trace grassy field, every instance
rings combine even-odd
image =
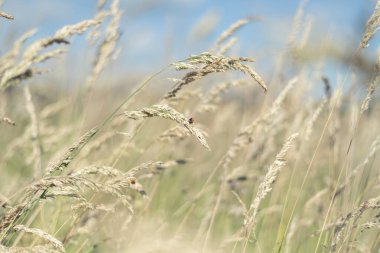
[[[99,1],[97,13],[92,19],[65,26],[43,39],[32,39],[37,30],[28,31],[20,38],[10,42],[10,50],[0,54],[0,252],[272,252],[276,253],[311,252],[380,252],[380,163],[377,152],[380,147],[380,113],[376,91],[380,78],[380,60],[367,54],[369,44],[380,23],[380,0],[364,27],[356,51],[338,55],[330,47],[321,47],[317,51],[310,46],[309,36],[314,27],[303,15],[303,3],[294,16],[292,32],[286,40],[288,45],[276,59],[276,63],[269,76],[258,72],[254,67],[266,58],[255,61],[250,55],[241,55],[234,47],[239,38],[239,32],[254,22],[264,22],[251,17],[241,19],[232,24],[202,53],[192,55],[163,67],[147,77],[137,75],[130,78],[106,71],[118,54],[123,11],[117,1]],[[83,79],[75,80],[82,85],[69,85],[63,81],[78,78],[75,69],[65,69],[65,55],[70,50],[72,37],[84,36],[94,52]],[[317,56],[328,54],[338,58],[346,64],[345,70],[326,75],[322,70],[324,65],[329,63]],[[0,11],[0,22],[12,22],[13,16]]]

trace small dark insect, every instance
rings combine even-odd
[[[331,98],[331,86],[330,82],[328,78],[324,76],[321,77],[321,78],[324,84],[324,88],[325,94],[327,97],[327,98]]]
[[[177,162],[175,163],[180,164],[186,164],[188,161],[185,159],[179,159],[175,161]]]
[[[133,179],[131,179],[130,183],[134,185],[135,183],[136,185],[136,181]]]
[[[195,123],[194,122],[194,118],[192,117],[188,119],[188,123],[191,124]]]

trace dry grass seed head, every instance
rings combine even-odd
[[[58,171],[62,171],[64,169],[69,165],[79,152],[90,140],[99,131],[98,127],[94,127],[84,134],[77,142],[73,144],[59,160],[53,163],[49,163],[46,173],[46,175],[50,175]]]
[[[88,78],[86,82],[87,89],[93,85],[93,83],[100,75],[109,63],[110,63],[111,59],[115,54],[117,47],[117,42],[119,41],[120,35],[119,27],[121,18],[123,13],[119,10],[119,0],[115,0],[112,2],[110,14],[112,18],[111,19],[110,23],[106,29],[104,39],[97,51],[95,62],[93,65],[92,73]],[[101,14],[100,18],[104,18],[106,14]]]
[[[18,39],[14,42],[11,50],[3,56],[0,59],[0,74],[1,76],[4,72],[4,71],[12,67],[15,63],[15,61],[17,57],[20,53],[22,47],[26,41],[27,40],[37,32],[37,30],[36,29],[32,29],[25,33]]]
[[[12,20],[15,18],[13,16],[7,13],[0,11],[0,17],[1,17]]]
[[[361,105],[360,115],[361,114],[363,114],[369,108],[369,104],[375,91],[379,84],[380,80],[380,58],[378,55],[376,66],[375,64],[374,73],[374,78],[372,79],[370,84],[367,90],[367,94]]]
[[[18,225],[14,227],[15,230],[20,232],[29,233],[37,236],[49,242],[50,243],[57,249],[61,252],[66,252],[64,247],[61,241],[60,241],[56,238],[40,229],[34,228],[29,228],[23,225]]]
[[[7,117],[0,117],[0,123],[5,123],[9,125],[15,126],[16,125],[15,121],[14,121],[11,119]]]
[[[217,49],[222,46],[223,43],[225,42],[239,30],[245,26],[250,22],[255,21],[259,20],[258,19],[257,17],[249,17],[247,18],[241,19],[232,24],[228,29],[223,32],[217,40],[214,47],[214,50]]]
[[[6,69],[1,75],[0,85],[0,89],[5,89],[11,86],[16,84],[25,79],[32,77],[35,72],[31,67],[36,64],[56,56],[64,52],[61,50],[57,50],[40,55],[41,51],[46,48],[54,44],[69,44],[67,39],[72,36],[76,34],[82,34],[90,27],[98,24],[98,21],[92,20],[86,20],[73,25],[64,26],[64,27],[57,31],[53,37],[43,39],[38,41],[34,43],[26,49],[21,59],[18,64],[14,64],[11,68]]]
[[[194,68],[191,66],[197,66],[195,71],[190,72],[185,75],[180,81],[176,83],[175,87],[170,91],[169,91],[165,97],[167,99],[175,97],[178,92],[185,86],[195,81],[199,80],[208,75],[212,73],[225,72],[229,70],[237,70],[252,77],[261,87],[266,93],[267,87],[262,77],[255,71],[252,68],[245,64],[247,62],[253,62],[254,60],[247,58],[243,57],[233,58],[220,55],[214,55],[208,52],[198,55],[190,56],[185,62],[190,65],[184,65],[183,62],[175,63],[174,62],[173,66],[178,69],[185,69],[185,67]],[[199,68],[198,65],[202,65]]]
[[[238,39],[235,37],[230,38],[220,49],[219,48],[218,54],[223,55],[224,55],[237,43]]]
[[[221,100],[221,94],[226,93],[229,89],[249,84],[250,83],[245,80],[233,80],[235,81],[231,81],[225,82],[213,87],[202,99],[202,103],[197,110],[197,112],[204,112],[215,111],[217,107],[217,103]]]
[[[365,211],[372,209],[380,209],[380,195],[379,197],[373,198],[363,202],[358,207],[354,209],[346,215],[342,217],[335,223],[335,227],[333,237],[331,244],[331,251],[334,252],[336,251],[338,243],[342,240],[343,233],[344,229],[348,226],[351,221],[355,222],[362,216]]]
[[[312,133],[314,124],[318,118],[321,113],[323,108],[327,102],[327,99],[325,98],[323,98],[320,104],[315,110],[309,119],[306,124],[306,128],[304,138],[305,136],[305,140],[309,140]]]
[[[297,9],[297,11],[293,19],[291,34],[290,34],[288,39],[288,43],[291,47],[295,47],[297,36],[299,34],[302,23],[302,20],[304,16],[304,8],[308,0],[302,0],[299,5]]]
[[[236,156],[238,152],[248,146],[253,140],[252,135],[255,129],[261,124],[268,124],[275,115],[277,115],[281,107],[281,106],[287,95],[294,85],[298,80],[296,76],[295,78],[291,79],[285,87],[281,92],[273,103],[268,113],[265,114],[257,118],[251,123],[244,127],[244,129],[240,131],[233,141],[232,145],[229,148],[222,162],[222,166],[226,171],[232,161]]]
[[[365,27],[365,31],[361,41],[360,44],[360,48],[365,48],[369,46],[369,42],[379,28],[380,22],[380,0],[378,0],[374,11],[372,15],[367,22]]]
[[[125,111],[123,114],[127,117],[136,120],[142,118],[159,117],[169,119],[174,121],[184,126],[201,144],[203,146],[208,150],[211,150],[204,136],[201,131],[188,122],[188,119],[182,114],[178,112],[174,109],[167,105],[154,105],[151,107],[144,108],[138,111]]]
[[[39,135],[39,129],[38,120],[34,104],[32,100],[32,96],[28,86],[25,86],[24,89],[25,102],[27,111],[30,117],[30,130],[31,128],[30,134],[31,132],[30,138],[32,146],[32,152],[30,156],[30,159],[33,166],[34,175],[36,178],[42,175],[41,169],[42,163],[41,159],[42,155],[42,152],[39,140],[40,136]]]
[[[272,186],[276,180],[281,170],[286,164],[285,157],[288,151],[291,147],[293,143],[295,138],[297,137],[298,133],[293,134],[287,139],[279,153],[276,156],[275,160],[272,164],[268,169],[268,171],[263,180],[260,184],[258,188],[256,196],[250,206],[244,222],[244,228],[245,232],[248,232],[254,228],[257,214],[259,209],[260,204],[262,201],[272,189]]]
[[[59,253],[63,252],[59,250],[52,245],[50,244],[46,244],[44,245],[37,245],[30,247],[15,247],[15,246],[7,248],[7,247],[0,245],[0,252],[3,253]]]
[[[105,4],[106,4],[107,0],[98,0],[97,9],[99,10],[103,8],[104,8]]]

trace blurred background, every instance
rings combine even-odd
[[[121,50],[117,61],[108,70],[128,74],[145,74],[161,68],[165,64],[185,58],[191,54],[195,54],[209,50],[215,40],[223,30],[239,19],[250,16],[259,17],[261,21],[253,22],[238,33],[239,40],[234,49],[242,55],[251,54],[258,62],[256,66],[259,71],[269,76],[277,57],[289,42],[288,38],[292,28],[292,23],[300,4],[304,5],[304,16],[306,20],[301,24],[310,23],[311,28],[304,61],[323,61],[327,54],[329,62],[325,71],[333,73],[340,68],[344,68],[348,57],[354,52],[361,38],[366,21],[375,5],[375,1],[352,0],[348,1],[339,0],[297,1],[296,0],[280,1],[238,0],[232,1],[182,0],[150,1],[121,1],[124,14],[120,26],[121,38],[119,44]],[[11,47],[13,41],[26,31],[38,27],[38,32],[33,38],[34,40],[51,35],[58,29],[67,24],[73,24],[81,20],[92,18],[96,13],[96,1],[77,1],[41,0],[37,1],[21,0],[13,0],[4,2],[3,9],[16,17],[13,22],[0,22],[1,36],[0,51],[4,52]],[[75,64],[78,69],[89,67],[87,58],[83,56],[83,51],[91,55],[84,37],[75,37],[70,50],[67,65]],[[375,52],[377,47],[371,47],[367,51],[371,60],[371,54]],[[371,42],[375,45],[379,42],[376,38]],[[369,63],[363,62],[361,67],[366,67]]]

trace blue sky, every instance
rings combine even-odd
[[[248,26],[239,32],[238,53],[243,55],[247,53],[267,61],[266,67],[271,66],[270,62],[274,62],[277,55],[284,46],[291,29],[292,20],[300,1],[296,0],[281,1],[243,0],[137,0],[121,1],[125,14],[121,24],[123,34],[120,44],[122,52],[119,63],[124,69],[133,71],[137,70],[149,72],[153,69],[158,69],[168,62],[184,58],[189,55],[205,51],[211,46],[217,36],[232,23],[241,18],[249,16],[260,16],[262,21]],[[56,30],[66,24],[72,24],[84,19],[89,19],[96,13],[96,0],[6,0],[2,10],[10,13],[16,17],[13,22],[0,22],[0,48],[2,52],[9,47],[10,43],[27,30],[35,27],[39,29],[35,39],[51,35]],[[327,35],[345,44],[353,44],[357,45],[361,37],[362,27],[371,13],[376,1],[364,0],[309,0],[305,8],[305,14],[313,19],[313,38],[317,43]],[[192,38],[194,28],[205,15],[211,15],[215,24],[214,30],[199,40]],[[87,48],[84,39],[73,39],[71,56],[76,55]],[[377,49],[377,39],[370,44]]]

